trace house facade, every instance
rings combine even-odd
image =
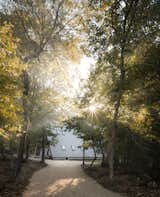
[[[57,133],[57,138],[58,142],[57,144],[53,146],[51,144],[50,149],[51,155],[53,159],[82,159],[83,155],[83,149],[82,145],[83,143],[82,139],[78,138],[73,132],[74,131],[65,131],[58,129],[56,130],[58,131],[54,131]],[[90,147],[89,149],[85,150],[85,158],[93,158],[94,156],[93,150]],[[96,156],[101,157],[101,155],[99,154]]]

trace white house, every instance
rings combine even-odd
[[[55,146],[51,146],[51,152],[53,159],[82,159],[83,156],[82,139],[78,138],[72,131],[67,132],[62,130],[58,129],[56,130],[58,141],[58,142]],[[93,158],[94,156],[93,150],[90,148],[86,150],[85,151],[85,157],[88,158]],[[101,155],[96,155],[99,157],[101,157]]]

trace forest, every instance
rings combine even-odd
[[[138,195],[132,192],[132,196],[160,197],[160,11],[160,0],[154,0],[0,0],[0,6],[0,195],[5,197],[3,184],[3,176],[12,176],[10,185],[21,173],[23,166],[30,165],[30,156],[36,154],[36,151],[41,151],[41,163],[45,163],[45,151],[49,146],[57,143],[56,133],[51,132],[58,127],[64,127],[68,130],[74,130],[75,135],[83,140],[83,149],[93,148],[94,157],[89,166],[83,166],[86,173],[97,179],[107,177],[103,180],[112,190],[113,185],[121,183],[116,182],[119,175],[127,175],[131,177],[136,177],[136,183],[148,193]],[[96,166],[96,160],[99,153],[103,156],[100,165]],[[10,175],[3,175],[6,165]],[[91,61],[89,68],[87,61]],[[13,193],[7,195],[14,197]],[[40,168],[39,164],[35,164]],[[94,177],[94,173],[98,174]]]

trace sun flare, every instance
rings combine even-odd
[[[88,108],[91,113],[95,113],[97,108],[95,105],[90,105],[92,106],[88,106],[90,107]]]

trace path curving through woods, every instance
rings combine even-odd
[[[48,166],[42,169],[34,174],[30,181],[30,183],[27,188],[23,195],[23,197],[120,197],[120,195],[118,194],[105,189],[94,180],[86,175],[81,168],[81,162],[79,161],[72,161],[66,160],[56,161],[48,160],[47,162]]]

